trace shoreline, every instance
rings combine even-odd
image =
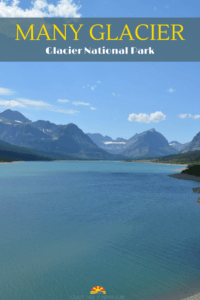
[[[10,162],[0,162],[0,164],[6,164],[19,163],[23,161],[12,161]]]
[[[196,294],[192,296],[182,299],[183,300],[200,300],[200,293],[199,293],[197,294]]]
[[[178,166],[187,167],[187,164],[176,164],[168,163],[156,162],[143,160],[139,161],[133,161],[135,160],[131,161],[131,162],[146,163],[161,164],[167,165],[171,165]]]
[[[185,180],[194,181],[200,183],[200,177],[199,177],[192,175],[185,174],[181,173],[176,174],[169,175],[167,176],[172,177],[178,179]]]
[[[180,173],[176,174],[168,175],[168,176],[176,179],[187,180],[196,182],[200,183],[200,177],[194,176],[195,175],[190,175],[182,173]],[[195,187],[197,188],[192,188],[193,192],[199,194],[200,194],[200,187]],[[198,197],[197,203],[199,203],[200,205],[200,197]],[[200,294],[198,294],[199,296],[199,298],[192,298],[191,299],[191,300],[194,299],[198,299],[200,300]],[[189,298],[185,298],[189,300],[190,298]]]
[[[186,168],[181,168],[179,169],[174,169],[173,171],[181,172],[182,171],[188,169]]]

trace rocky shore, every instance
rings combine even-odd
[[[192,297],[181,299],[184,300],[200,300],[200,294],[195,294],[197,295],[191,296]]]
[[[167,175],[170,177],[176,178],[179,179],[186,180],[195,181],[200,183],[200,177],[195,176],[182,173],[178,173],[178,174]]]

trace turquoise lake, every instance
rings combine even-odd
[[[108,162],[61,161],[59,162],[27,162],[0,165],[0,300],[55,300],[78,299],[115,299],[142,300],[181,299],[200,291],[200,206],[197,202],[198,194],[193,193],[192,188],[200,186],[197,182],[179,180],[166,176],[177,172],[178,166],[142,163]],[[90,290],[95,286],[102,286],[106,291],[106,295],[90,295]]]

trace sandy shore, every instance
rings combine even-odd
[[[172,171],[174,171],[180,172],[187,169],[185,168],[181,168],[179,169],[175,169]]]
[[[0,164],[7,164],[20,163],[22,161],[15,161],[11,162],[0,162]]]
[[[184,167],[188,167],[187,166],[186,164],[176,164],[166,163],[156,162],[145,160],[137,161],[139,160],[135,161],[137,160],[133,161],[135,160],[131,161],[131,162],[146,163],[158,164],[171,165]],[[179,170],[178,168],[177,171]],[[182,170],[181,168],[180,170]]]
[[[187,165],[177,164],[163,163],[152,162],[150,163],[160,164],[169,165],[178,166],[187,167]],[[180,170],[182,170],[181,168]],[[184,169],[185,169],[185,168],[184,167]]]

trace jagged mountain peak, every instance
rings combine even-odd
[[[155,128],[153,128],[147,131],[153,132],[156,132]]]
[[[132,144],[123,151],[122,154],[128,156],[132,158],[139,158],[156,157],[169,154],[173,154],[176,153],[176,150],[169,146],[167,139],[160,133],[158,132],[154,129],[152,129],[144,132],[137,136]],[[133,137],[132,140],[133,142]]]

